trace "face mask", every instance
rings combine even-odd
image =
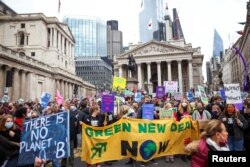
[[[221,141],[219,141],[219,146],[221,147],[225,147],[227,145],[227,141],[222,137],[222,135],[220,135],[221,137]]]
[[[76,107],[74,106],[70,106],[70,110],[75,111],[76,109]]]
[[[61,110],[65,111],[65,108],[63,107],[61,107]]]
[[[229,112],[227,113],[234,113],[235,111],[235,109],[234,108],[230,108],[226,110]]]
[[[187,103],[182,103],[182,106],[185,107],[187,106]]]
[[[215,110],[216,111],[212,111],[212,115],[215,116],[219,115],[217,114],[219,113]]]
[[[13,122],[6,122],[5,125],[6,128],[9,129],[13,127]]]
[[[31,116],[31,112],[27,113],[27,118],[30,118]]]

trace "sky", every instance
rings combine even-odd
[[[246,4],[248,0],[164,0],[164,4],[168,3],[170,15],[172,19],[172,9],[177,7],[178,14],[185,37],[186,43],[191,43],[193,47],[201,47],[201,51],[204,55],[203,68],[203,74],[206,81],[205,62],[210,60],[213,50],[213,37],[214,29],[216,29],[224,41],[224,49],[228,48],[240,37],[235,31],[243,30],[244,26],[237,23],[246,21]],[[66,15],[72,15],[95,16],[105,21],[110,20],[118,20],[119,26],[119,30],[123,32],[123,45],[127,46],[129,42],[135,43],[139,43],[139,16],[141,0],[61,0],[60,14],[58,11],[58,0],[1,0],[18,13],[36,13],[41,12],[48,16],[53,16],[58,17],[60,21]]]

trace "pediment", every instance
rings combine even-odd
[[[149,55],[156,55],[169,54],[184,53],[189,52],[191,51],[185,48],[169,44],[165,42],[151,41],[150,42],[143,44],[141,44],[130,50],[121,55],[121,56],[117,58],[126,58],[128,55],[133,54],[134,57],[137,57]]]

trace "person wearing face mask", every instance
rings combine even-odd
[[[225,126],[220,120],[216,120],[214,119],[209,122],[205,131],[201,133],[199,141],[194,141],[189,144],[185,147],[185,150],[189,153],[191,153],[191,167],[207,167],[208,165],[208,151],[229,151],[229,146],[228,148],[227,141],[228,133]]]
[[[236,109],[234,105],[235,104],[227,104],[224,111],[219,118],[224,124],[229,134],[228,137],[228,143],[230,151],[243,151],[243,144],[244,140],[243,136],[243,132],[248,126],[248,124],[246,120]]]
[[[193,112],[192,116],[193,120],[207,120],[211,119],[211,114],[206,110],[204,110],[204,105],[200,100],[199,102],[197,102],[196,106],[196,110]]]
[[[218,105],[214,104],[213,106],[212,104],[212,118],[210,119],[218,119],[221,113],[221,109]]]
[[[179,103],[178,107],[177,116],[177,121],[180,121],[183,117],[188,116],[190,116],[191,112],[191,108],[189,102],[185,99],[181,99],[183,100]]]

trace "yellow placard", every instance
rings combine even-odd
[[[116,90],[117,88],[121,89],[125,89],[126,87],[126,79],[121,77],[118,77],[114,76],[113,79],[113,90]]]
[[[85,124],[82,125],[82,160],[88,163],[93,164],[106,161],[115,160],[119,160],[130,157],[138,161],[148,161],[151,159],[162,156],[180,154],[186,154],[184,147],[192,141],[199,139],[199,129],[197,121],[192,121],[191,117],[187,117],[178,122],[173,119],[163,120],[150,120],[134,119],[124,118],[108,126],[102,127],[95,127],[89,126]]]

